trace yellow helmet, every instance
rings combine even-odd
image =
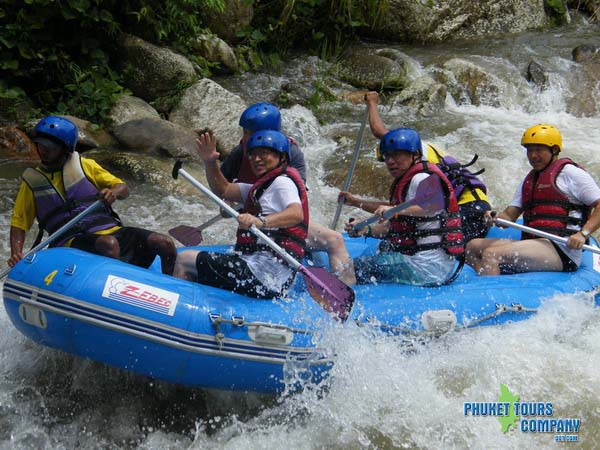
[[[521,145],[525,146],[529,144],[541,144],[550,147],[557,146],[561,152],[562,148],[562,138],[558,129],[552,125],[546,124],[538,124],[525,130],[521,140]]]

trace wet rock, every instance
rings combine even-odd
[[[159,113],[150,105],[140,98],[134,96],[124,95],[117,100],[110,113],[110,118],[114,128],[127,122],[137,119],[147,118],[152,119],[160,119]]]
[[[600,84],[600,53],[597,52],[587,58],[583,59],[581,63],[576,64],[570,75],[571,77],[569,85],[572,87],[573,96],[568,100],[567,110],[575,116],[584,117],[592,117],[600,114],[600,93],[598,87]]]
[[[179,83],[192,83],[197,77],[192,63],[185,57],[166,48],[153,45],[137,37],[123,34],[118,41],[123,57],[121,63],[126,70],[127,78],[126,83],[135,96],[150,101],[158,97],[169,95],[175,91]]]
[[[0,129],[0,158],[5,159],[11,159],[23,161],[39,161],[39,157],[36,151],[35,146],[26,133],[14,126],[2,126]]]
[[[210,79],[202,79],[184,91],[179,102],[174,108],[169,116],[170,121],[188,129],[197,131],[208,128],[214,132],[223,149],[230,150],[238,144],[242,136],[242,132],[239,126],[239,118],[247,106],[241,97],[228,91]]]
[[[459,58],[453,58],[442,65],[445,72],[437,73],[438,81],[446,85],[450,94],[458,104],[472,104],[476,106],[485,105],[496,107],[500,106],[501,102],[499,95],[501,91],[502,81],[492,74],[473,63]]]
[[[239,71],[239,65],[235,54],[230,46],[225,41],[214,35],[201,35],[196,38],[193,48],[196,52],[210,62],[219,63],[221,70],[216,70],[222,73],[235,73]]]
[[[394,89],[402,89],[407,83],[406,79],[407,75],[403,61],[390,58],[389,55],[383,56],[371,50],[359,47],[353,47],[344,54],[339,62],[338,76],[342,80],[358,88],[364,88],[369,90]]]
[[[591,60],[598,55],[600,51],[600,47],[591,45],[582,45],[575,47],[572,51],[572,58],[574,62],[581,63]]]
[[[161,119],[154,119],[146,118],[144,119],[136,119],[115,127],[114,134],[120,144],[129,149],[149,153],[164,155],[174,158],[183,159],[198,159],[195,141],[197,135],[194,131],[171,122]]]
[[[187,183],[182,183],[172,178],[173,160],[171,159],[157,157],[156,155],[148,155],[123,151],[97,151],[90,152],[89,157],[93,158],[104,168],[117,175],[125,174],[127,183],[137,185],[149,185],[164,190],[166,194],[181,195],[193,195],[197,192]]]
[[[393,106],[403,105],[408,106],[416,110],[420,114],[424,116],[431,116],[445,107],[445,101],[447,93],[447,89],[445,85],[437,82],[429,76],[423,76],[416,79],[405,89],[398,94],[392,101]]]
[[[95,148],[101,148],[114,146],[117,142],[112,135],[99,126],[88,121],[77,117],[65,115],[64,117],[70,120],[77,126],[78,132],[78,140],[76,150],[82,153]]]
[[[547,75],[545,70],[539,62],[535,61],[530,61],[527,67],[525,76],[527,80],[542,88],[546,86],[547,80]]]

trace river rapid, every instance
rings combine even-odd
[[[549,299],[533,319],[505,326],[455,333],[409,351],[396,338],[374,335],[350,324],[325,330],[324,342],[336,352],[334,368],[324,390],[309,387],[295,395],[270,396],[189,389],[147,379],[32,344],[18,333],[0,305],[0,449],[138,448],[142,449],[227,448],[424,448],[554,448],[558,445],[588,449],[600,447],[600,313],[587,295],[572,295]],[[540,122],[555,124],[563,133],[564,155],[574,158],[600,180],[600,117],[578,117],[569,112],[578,100],[571,50],[580,44],[599,44],[600,28],[580,22],[561,29],[468,43],[451,43],[433,47],[397,46],[410,60],[415,75],[431,72],[438,62],[454,55],[476,63],[502,80],[502,91],[495,102],[479,106],[458,103],[448,96],[445,108],[425,119],[406,108],[381,106],[380,112],[387,127],[410,126],[420,131],[424,139],[438,144],[465,162],[477,152],[494,208],[503,209],[529,167],[519,140],[525,128]],[[308,110],[298,106],[283,110],[285,131],[298,140],[309,165],[311,219],[329,224],[333,216],[338,188],[325,184],[326,160],[347,167],[354,142],[340,146],[338,136],[355,139],[365,106],[341,103],[330,105],[323,124]],[[580,418],[578,442],[557,444],[553,433],[527,433],[518,428],[503,434],[498,418],[464,416],[464,402],[497,402],[502,383],[523,402],[553,403],[553,418]],[[155,186],[129,180],[132,196],[116,206],[125,222],[165,232],[173,225],[201,223],[218,211],[201,197],[167,195]],[[271,98],[280,85],[296,77],[305,60],[291,62],[288,70],[275,74],[248,74],[223,81],[224,86],[242,96],[249,103]],[[11,211],[23,165],[0,162],[0,261],[9,256],[8,231]],[[521,74],[533,56],[548,70],[548,84],[543,90],[526,82]],[[224,221],[204,232],[205,243],[230,242],[234,237],[232,221]],[[376,140],[367,135],[360,158],[376,164],[373,149]],[[600,86],[586,94],[600,105]],[[370,176],[364,168],[354,173],[357,182]],[[341,220],[359,214],[345,207]]]

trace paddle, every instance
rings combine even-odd
[[[185,246],[197,246],[203,241],[202,231],[212,225],[224,218],[220,212],[219,214],[213,217],[204,223],[196,227],[185,225],[179,225],[167,231],[169,234]],[[237,205],[233,208],[239,211],[242,207],[242,205]]]
[[[52,243],[66,231],[103,204],[103,201],[97,200],[91,205],[62,226],[43,241],[28,251],[23,255],[23,259],[48,245]],[[13,269],[9,267],[0,272],[0,279],[2,279]]]
[[[445,206],[445,201],[439,178],[436,176],[431,175],[419,183],[414,198],[408,201],[398,205],[386,211],[383,215],[383,219],[389,219],[399,212],[413,205],[417,205],[428,211],[436,211],[441,209]],[[374,215],[369,218],[357,223],[353,225],[352,230],[358,231],[367,226],[382,219],[382,216]]]
[[[365,109],[364,117],[360,126],[359,132],[355,146],[349,170],[342,190],[347,191],[349,190],[353,174],[357,161],[359,152],[362,144],[363,136],[366,125],[369,115],[368,105]],[[344,202],[343,200],[338,203],[337,208],[332,222],[331,229],[335,230],[339,219]]]
[[[546,238],[557,243],[564,244],[566,245],[568,239],[564,237],[559,236],[539,230],[535,228],[530,227],[506,220],[499,218],[495,218],[494,221],[496,224],[501,225],[506,227],[510,227],[541,237]],[[598,254],[600,254],[600,248],[590,245],[584,244],[582,249]]]
[[[295,270],[301,273],[311,296],[338,320],[343,322],[349,317],[355,297],[354,291],[336,277],[323,268],[309,268],[302,265],[271,239],[253,225],[249,230],[268,245]],[[181,161],[177,161],[173,169],[172,175],[176,180],[179,174],[212,200],[232,217],[236,219],[239,213],[183,169]]]

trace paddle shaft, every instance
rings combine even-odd
[[[97,200],[91,205],[83,211],[81,212],[53,233],[45,240],[41,242],[37,245],[24,254],[23,258],[24,258],[34,253],[55,241],[58,237],[77,223],[86,216],[103,204],[103,201]],[[0,272],[0,279],[4,278],[13,268],[9,267]]]
[[[496,223],[503,226],[515,228],[528,233],[534,235],[541,237],[546,238],[557,243],[564,244],[566,245],[568,239],[564,237],[559,236],[549,233],[533,228],[513,222],[498,218],[494,219],[495,224]],[[584,244],[582,248],[583,250],[587,250],[596,254],[600,254],[600,248],[590,245]]]
[[[444,203],[443,195],[438,177],[430,175],[419,183],[414,198],[391,208],[383,213],[383,217],[374,215],[367,219],[353,225],[352,230],[358,231],[366,226],[383,219],[390,219],[397,213],[414,205],[419,205],[422,209],[432,211],[438,210],[443,207]]]
[[[343,191],[346,192],[350,187],[351,182],[353,175],[354,170],[356,165],[359,153],[362,143],[364,132],[369,115],[368,105],[365,109],[364,116],[360,127],[359,132],[354,150],[353,156],[351,162],[345,182],[343,186]],[[335,214],[332,223],[331,228],[335,231],[340,216],[344,201],[338,202]]]
[[[200,183],[182,168],[178,168],[178,173],[199,190],[209,197],[230,215],[231,217],[236,218],[240,215],[238,212],[215,194],[209,189]],[[291,256],[282,248],[270,238],[253,225],[249,229],[253,234],[263,240],[281,257],[295,270],[299,270],[303,266]]]
[[[414,199],[398,205],[388,210],[383,213],[383,219],[390,219],[394,215],[399,212],[415,204]],[[358,231],[367,226],[382,219],[381,216],[374,215],[369,218],[355,224],[352,228],[354,231]]]
[[[222,214],[218,212],[218,214],[202,224],[196,227],[197,231],[202,231],[207,228],[213,225],[224,218]],[[241,204],[235,204],[233,208],[237,211],[238,211],[244,206]]]

